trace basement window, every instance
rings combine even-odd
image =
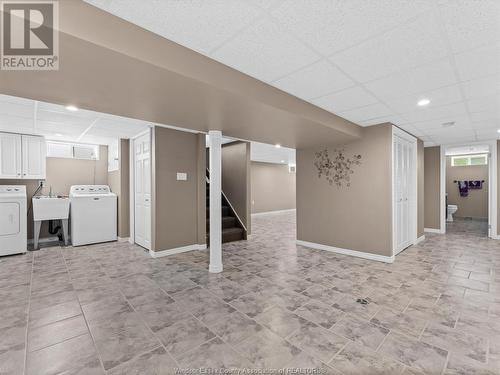
[[[85,160],[99,160],[99,145],[83,144],[63,142],[49,141],[47,143],[47,157],[62,158],[67,158]]]
[[[453,167],[464,166],[470,166],[487,165],[488,163],[488,155],[486,154],[479,154],[477,155],[454,156],[453,155],[451,162],[451,163]]]

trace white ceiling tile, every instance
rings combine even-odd
[[[430,107],[437,107],[462,101],[462,96],[459,85],[453,85],[445,87],[439,89],[401,97],[397,97],[387,100],[386,103],[395,111],[399,113],[405,113],[414,111],[419,108],[417,105],[418,101],[425,98],[431,100]]]
[[[456,84],[456,79],[454,75],[454,70],[448,59],[445,59],[425,65],[376,80],[365,84],[366,87],[376,95],[383,100],[390,100],[404,95],[415,94],[419,94],[434,90],[443,87]]]
[[[258,8],[242,0],[214,0],[210,1],[198,0],[181,1],[177,0],[154,0],[137,2],[136,0],[115,0],[108,4],[100,2],[95,5],[115,15],[175,42],[197,51],[207,54],[233,36],[252,21],[261,12]]]
[[[495,130],[497,129],[490,129],[488,130],[477,130],[475,131],[476,135],[478,141],[489,140],[491,140],[500,138],[500,134]]]
[[[450,118],[442,119],[431,120],[411,123],[412,126],[424,132],[431,131],[437,129],[445,129],[450,132],[457,128],[472,128],[473,126],[471,120],[468,116],[463,115],[458,117],[454,116]],[[442,123],[447,123],[450,122],[454,122],[454,126],[444,127]]]
[[[460,77],[461,81],[466,81],[486,76],[500,73],[500,44],[494,44],[460,53],[455,55],[455,59]]]
[[[500,2],[497,0],[450,0],[440,7],[440,11],[448,37],[452,47],[455,52],[461,51],[476,47],[485,44],[498,42],[498,37],[500,34]]]
[[[14,113],[10,114],[11,113],[0,113],[0,125],[4,131],[15,132],[17,128],[33,129],[34,123],[32,118],[22,117],[23,116],[18,116]]]
[[[338,115],[346,119],[356,123],[363,121],[390,116],[392,112],[387,106],[381,103],[376,103],[370,105],[338,113]]]
[[[496,120],[500,120],[500,114],[496,111],[482,111],[484,112],[479,112],[471,113],[471,117],[472,121],[477,122],[482,122]]]
[[[61,126],[66,127],[77,126],[84,127],[88,126],[92,123],[93,119],[87,117],[83,117],[67,113],[52,112],[43,110],[38,110],[37,117],[37,121],[46,121],[54,123],[59,123]]]
[[[27,105],[14,102],[6,101],[0,101],[0,115],[14,115],[18,117],[21,117],[33,120],[34,112],[34,104]]]
[[[500,75],[495,75],[460,83],[464,91],[465,96],[469,99],[480,98],[487,96],[498,94],[500,93]]]
[[[278,4],[283,0],[244,0],[246,1],[250,4],[257,6],[261,8],[268,9]]]
[[[355,83],[338,69],[326,60],[321,61],[289,75],[279,80],[272,83],[275,86],[288,93],[307,100],[325,95],[326,94],[341,90],[355,85]]]
[[[66,122],[38,120],[36,125],[37,129],[51,132],[77,136],[81,134],[88,126],[83,124],[78,124]]]
[[[357,124],[361,126],[370,126],[388,122],[399,126],[406,125],[408,124],[406,120],[400,116],[392,114],[388,116],[386,116],[378,117],[366,120],[358,121]]]
[[[332,53],[354,45],[373,35],[405,22],[415,16],[431,8],[433,0],[379,0],[375,1],[357,0],[342,1],[320,0],[286,0],[272,12],[272,15],[296,35],[322,53],[328,56]]]
[[[494,129],[495,131],[500,128],[500,119],[492,119],[488,120],[475,122],[472,122],[472,124],[473,128],[477,130]]]
[[[346,89],[314,100],[313,103],[324,109],[337,113],[359,107],[377,103],[378,100],[361,87],[358,86]]]
[[[331,60],[349,74],[361,82],[373,80],[403,70],[415,67],[447,56],[446,41],[441,38],[437,21],[433,13],[426,13],[412,22],[400,26],[381,35],[332,56]]]
[[[446,121],[452,121],[457,118],[463,116],[467,114],[467,109],[464,102],[459,102],[451,104],[438,107],[433,107],[431,106],[419,108],[411,112],[405,113],[402,115],[406,118],[411,122],[417,122],[434,120],[439,119],[446,119]]]
[[[470,112],[480,112],[485,111],[496,112],[500,114],[500,94],[497,95],[467,100],[467,102]]]
[[[33,100],[12,96],[0,94],[0,102],[4,102],[16,104],[20,105],[33,106]]]
[[[265,19],[254,24],[236,37],[232,39],[213,54],[213,57],[225,64],[261,80],[268,82],[273,81],[318,60],[319,56],[311,50],[288,34],[281,27],[270,21]]]

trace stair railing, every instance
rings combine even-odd
[[[247,235],[248,231],[245,225],[239,216],[237,212],[226,195],[222,189],[221,190],[222,196],[223,196],[236,216],[236,218],[241,226],[245,232],[245,235]],[[210,171],[207,167],[206,172],[206,181],[209,185],[210,183]]]

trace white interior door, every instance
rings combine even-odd
[[[44,137],[28,136],[22,135],[22,150],[23,159],[22,163],[23,167],[23,178],[28,179],[46,179],[46,143]]]
[[[149,133],[134,139],[134,146],[134,199],[135,211],[134,230],[135,242],[149,250],[151,249],[151,154],[150,156],[151,144],[150,135]]]
[[[21,136],[16,134],[4,133],[0,133],[0,178],[7,179],[18,179],[22,178],[22,151]]]

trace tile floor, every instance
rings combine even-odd
[[[483,220],[467,218],[454,218],[454,222],[447,222],[446,225],[448,233],[455,234],[471,234],[486,237],[488,234],[488,224],[487,220]]]
[[[0,259],[0,374],[111,374],[174,374],[176,368],[320,368],[324,374],[465,374],[500,374],[500,243],[469,233],[451,233],[444,236],[430,235],[426,241],[400,254],[392,265],[298,247],[294,243],[294,217],[291,213],[255,218],[254,232],[249,241],[224,245],[224,274],[214,275],[207,274],[207,252],[193,252],[154,260],[138,247],[123,242],[78,248],[51,247],[24,255]],[[359,298],[365,298],[369,304],[356,303]]]

